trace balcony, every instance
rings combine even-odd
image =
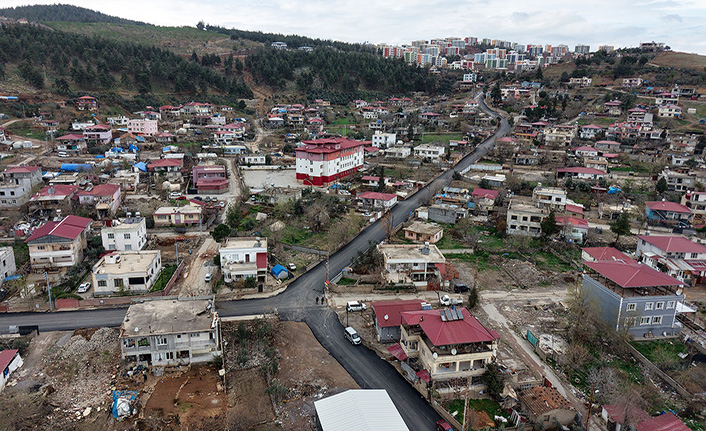
[[[632,288],[624,288],[610,280],[597,273],[593,273],[588,275],[589,277],[607,289],[622,297],[633,297],[656,296],[677,296],[676,291],[681,287],[677,286],[656,286]]]

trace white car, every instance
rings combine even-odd
[[[364,303],[357,301],[348,301],[347,304],[346,309],[348,312],[361,311],[365,311],[367,307]]]
[[[85,293],[89,290],[91,286],[91,282],[83,282],[79,287],[77,291],[79,293]]]
[[[205,278],[205,282],[210,282],[212,277],[211,273],[207,273],[209,274],[206,274]]]
[[[290,262],[287,266],[290,271],[292,272],[296,271],[297,268],[295,264]]]
[[[169,194],[169,198],[171,199],[175,199],[180,197],[181,195],[181,193],[177,192],[170,192]]]
[[[462,305],[462,301],[460,301],[445,294],[445,295],[441,296],[440,301],[440,305],[446,306],[455,305]]]

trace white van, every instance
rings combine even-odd
[[[345,338],[349,340],[353,345],[357,345],[361,344],[361,340],[354,328],[350,327],[346,327],[344,333],[345,331]]]
[[[364,303],[357,301],[348,301],[347,304],[346,309],[348,312],[361,311],[365,311],[367,307]]]

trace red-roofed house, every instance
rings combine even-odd
[[[151,162],[147,165],[148,171],[157,175],[164,172],[168,181],[181,183],[183,180],[183,175],[182,171],[183,167],[183,159],[179,158],[167,158],[163,159],[158,159]]]
[[[475,188],[472,192],[472,196],[475,203],[478,208],[482,211],[486,211],[490,210],[494,207],[496,199],[498,195],[498,190],[491,190],[479,188]]]
[[[66,214],[71,207],[71,198],[75,195],[78,190],[78,186],[72,185],[57,184],[44,187],[37,193],[30,198],[29,212],[35,216],[42,218],[52,218],[57,216],[62,212]]]
[[[586,247],[582,249],[582,261],[620,261],[626,263],[639,263],[627,255],[612,247]]]
[[[23,365],[23,361],[17,349],[9,349],[0,351],[0,390],[1,392],[13,372],[18,368]]]
[[[220,165],[203,166],[194,166],[192,169],[192,174],[193,182],[199,193],[216,194],[226,193],[229,188],[229,184],[226,173],[225,166]]]
[[[618,261],[600,261],[584,262],[588,272],[583,275],[583,289],[587,303],[602,320],[617,331],[624,331],[636,338],[673,337],[680,335],[681,327],[676,321],[677,303],[684,300],[683,289],[685,283],[645,265],[637,263],[626,263]]]
[[[363,210],[375,209],[377,208],[387,210],[393,207],[397,202],[397,195],[395,194],[367,191],[357,195],[359,207]]]
[[[16,166],[14,167],[8,167],[2,174],[3,178],[0,184],[0,208],[16,208],[28,202],[32,189],[42,182],[42,175],[41,168],[37,166]]]
[[[594,124],[588,124],[590,125],[580,126],[579,131],[579,137],[582,139],[595,139],[599,132],[600,132],[604,129],[602,127]]]
[[[608,429],[612,429],[615,431],[621,431],[624,425],[628,425],[628,429],[634,429],[635,425],[651,419],[650,415],[639,407],[614,404],[602,405],[602,417],[608,425]]]
[[[597,157],[598,155],[598,151],[596,148],[589,146],[579,146],[581,147],[577,147],[572,150],[577,157]]]
[[[98,124],[96,125],[92,125],[84,128],[83,133],[84,138],[87,145],[105,145],[109,144],[112,140],[112,129],[110,125],[102,124]]]
[[[688,284],[700,284],[706,282],[706,247],[682,236],[674,235],[661,236],[639,235],[636,254],[644,263],[655,269],[659,270]]]
[[[685,425],[673,412],[667,412],[637,424],[636,429],[638,431],[690,431],[690,428]]]
[[[48,222],[33,231],[26,241],[29,249],[30,262],[33,269],[65,267],[71,267],[83,261],[83,251],[87,245],[87,233],[92,223],[91,219],[70,215],[58,222]]]
[[[691,210],[685,205],[673,202],[665,201],[649,201],[645,203],[645,211],[649,223],[665,225],[673,227],[676,226],[685,227],[689,226],[689,219],[691,215]]]
[[[355,141],[344,138],[329,138],[302,142],[304,145],[296,148],[296,180],[306,185],[323,186],[355,173],[364,165],[364,148],[367,143],[360,141]]]
[[[395,342],[400,340],[401,334],[400,326],[401,324],[401,312],[416,311],[422,310],[422,306],[425,302],[419,299],[413,299],[411,300],[398,300],[378,301],[371,303],[378,341],[387,342]]]
[[[77,193],[80,205],[94,206],[99,219],[108,217],[115,214],[121,203],[122,198],[120,185],[116,184],[99,184]]]
[[[93,97],[89,96],[82,96],[77,99],[75,103],[76,109],[81,111],[86,110],[93,110],[97,109],[97,104],[98,104],[97,100]]]
[[[409,358],[417,358],[420,368],[429,372],[432,379],[436,381],[453,380],[462,382],[461,385],[467,386],[467,379],[471,379],[471,386],[475,389],[480,389],[484,384],[481,377],[489,363],[495,360],[499,335],[494,331],[487,329],[464,307],[454,309],[407,311],[401,313],[401,345]],[[437,386],[439,391],[444,391],[441,387]],[[447,388],[451,392],[453,388]]]
[[[589,225],[587,220],[570,216],[555,216],[556,224],[560,229],[561,234],[567,239],[569,239],[582,244],[588,233]]]
[[[580,179],[597,180],[604,177],[606,173],[601,170],[593,168],[581,167],[567,167],[565,168],[557,168],[557,174],[558,178],[572,177],[575,178]]]
[[[83,134],[68,134],[56,138],[57,143],[55,148],[57,152],[64,152],[75,155],[79,154],[86,153],[87,149],[86,143]]]

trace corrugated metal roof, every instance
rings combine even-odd
[[[314,402],[316,410],[323,431],[409,431],[409,430],[393,403],[386,390],[380,389],[373,389],[367,390],[362,389],[358,390],[351,390]]]

